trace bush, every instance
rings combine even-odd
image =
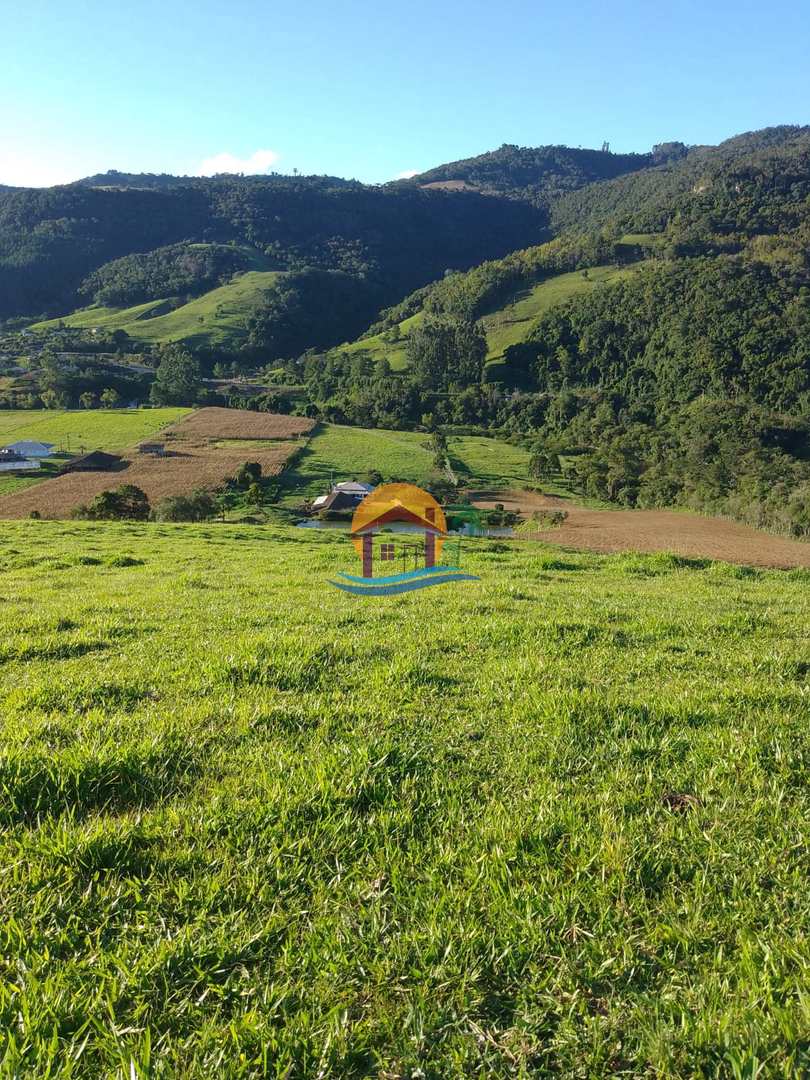
[[[261,464],[257,462],[245,462],[239,468],[235,477],[235,481],[238,487],[245,490],[249,489],[252,485],[260,481],[262,474]]]
[[[144,521],[149,519],[150,505],[146,494],[135,485],[123,484],[116,489],[102,492],[89,504],[80,505],[72,513],[73,518],[88,520],[125,520]]]
[[[218,511],[218,506],[216,501],[210,493],[203,490],[198,490],[189,495],[172,496],[165,498],[159,502],[152,512],[152,519],[161,522],[198,522],[208,520],[214,517]]]

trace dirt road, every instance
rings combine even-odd
[[[645,552],[666,551],[697,558],[706,558],[753,566],[783,568],[810,567],[810,543],[775,536],[729,520],[667,510],[593,510],[575,506],[565,499],[519,491],[497,494],[482,491],[472,500],[475,506],[492,509],[499,502],[507,509],[529,514],[532,510],[565,509],[570,516],[561,527],[542,530],[543,540],[561,546],[607,553],[632,550]]]

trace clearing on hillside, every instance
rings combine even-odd
[[[149,409],[83,410],[0,410],[0,446],[12,441],[29,440],[55,443],[55,452],[81,452],[82,448],[115,451],[137,443],[176,423],[192,411],[188,408],[166,407]]]
[[[60,319],[35,324],[32,329],[50,329],[60,324],[70,327],[89,329],[98,327],[109,330],[123,329],[131,338],[151,343],[164,343],[182,341],[193,347],[220,348],[235,347],[247,337],[246,319],[259,306],[267,292],[272,289],[282,274],[275,271],[248,271],[234,277],[232,281],[172,310],[167,310],[172,298],[152,301],[129,308],[87,308]]]
[[[289,476],[287,486],[294,489],[297,495],[313,496],[324,492],[332,481],[359,478],[372,471],[378,471],[385,480],[403,480],[425,485],[436,472],[432,451],[428,448],[429,434],[382,429],[366,429],[333,424],[321,424],[313,435]],[[529,451],[493,438],[474,436],[448,436],[448,448],[451,466],[457,478],[463,483],[509,486],[528,480]]]
[[[34,511],[44,518],[67,518],[78,505],[88,502],[103,491],[125,484],[132,484],[142,489],[152,502],[168,496],[186,494],[198,488],[217,489],[233,476],[247,457],[259,463],[265,476],[278,475],[296,446],[295,437],[310,430],[314,421],[267,413],[212,408],[200,410],[188,418],[189,430],[185,428],[185,421],[163,434],[168,451],[164,457],[129,451],[122,456],[121,467],[115,470],[70,473],[0,496],[0,518],[26,518]],[[244,447],[215,446],[217,439],[228,439],[232,431],[249,431],[254,439],[273,440],[272,446],[260,446],[248,453]]]
[[[629,277],[647,263],[642,261],[624,266],[604,265],[548,277],[530,288],[523,288],[515,291],[495,309],[483,315],[481,320],[486,334],[488,350],[487,361],[500,360],[508,347],[526,340],[538,320],[554,306],[599,287],[616,283]],[[387,359],[393,371],[404,370],[407,366],[407,340],[411,331],[421,323],[425,315],[420,311],[399,323],[395,330],[390,330],[340,346],[334,351],[349,353],[367,352],[373,360]]]

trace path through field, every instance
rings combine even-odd
[[[810,567],[810,543],[775,536],[733,521],[668,510],[595,510],[578,507],[561,498],[518,491],[505,493],[481,492],[472,500],[477,507],[490,508],[501,502],[506,509],[520,511],[526,514],[542,509],[566,509],[570,515],[561,527],[542,530],[542,536],[545,541],[566,547],[608,553],[634,550],[644,552],[667,551],[691,557],[712,559],[753,566],[781,568]]]

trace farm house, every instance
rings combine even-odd
[[[12,444],[7,445],[3,450],[14,452],[26,459],[37,459],[49,457],[54,449],[55,444],[23,440]]]
[[[96,450],[73,458],[64,465],[62,471],[67,472],[110,471],[121,467],[123,463],[119,456]]]

